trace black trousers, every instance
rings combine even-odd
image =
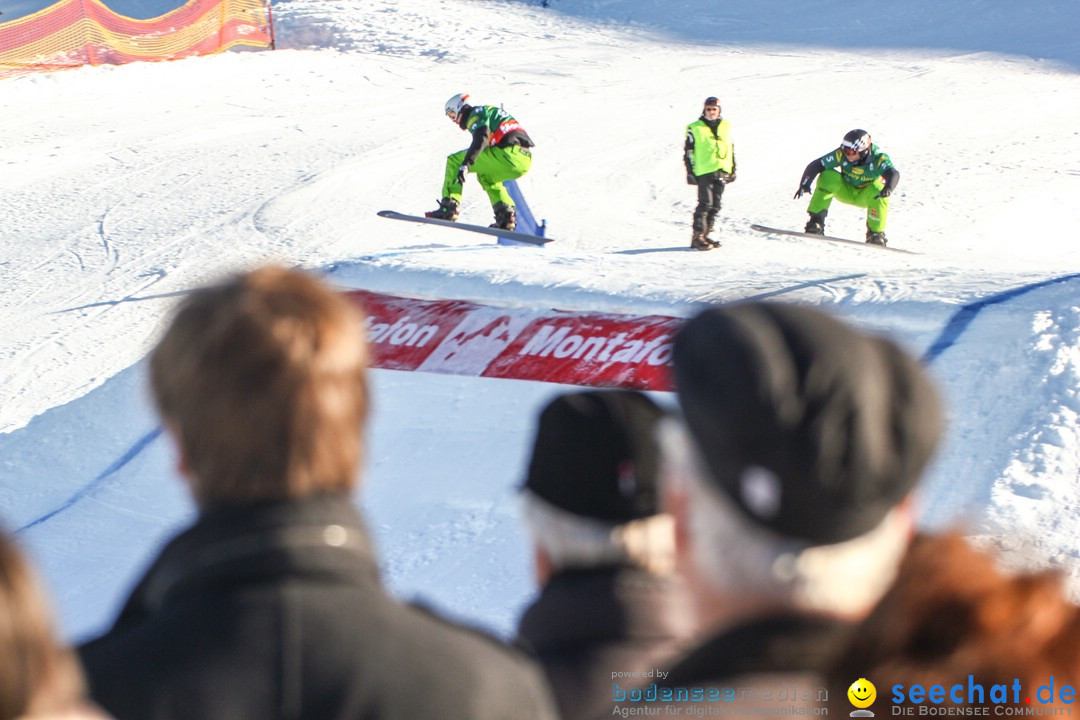
[[[724,181],[715,172],[696,177],[697,183],[698,203],[693,214],[693,227],[694,231],[707,232],[712,226],[716,216],[721,208],[721,203],[725,185]]]

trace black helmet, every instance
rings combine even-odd
[[[871,150],[871,137],[867,131],[860,129],[854,129],[845,134],[842,142],[840,148],[846,156],[853,155],[857,155],[858,161],[863,162],[868,158]],[[848,157],[849,161],[853,158]]]

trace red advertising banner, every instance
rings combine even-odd
[[[668,316],[645,316],[499,308],[460,301],[412,299],[357,290],[345,292],[366,311],[375,367],[602,387],[623,387],[670,392],[673,388],[669,372],[672,337],[682,319]]]
[[[417,370],[448,336],[476,307],[469,303],[454,301],[430,301],[398,297],[357,290],[345,293],[364,309],[368,317],[368,339],[374,351],[376,367],[399,370]]]

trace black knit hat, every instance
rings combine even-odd
[[[601,390],[570,393],[560,396],[547,405],[540,415],[525,488],[554,506],[574,514],[614,523],[622,523],[660,513],[658,482],[659,456],[654,429],[664,413],[649,397],[639,392],[627,390]]]
[[[707,309],[684,324],[674,340],[673,365],[678,398],[689,430],[706,463],[710,478],[754,521],[782,535],[816,544],[830,544],[855,538],[874,528],[914,487],[938,443],[944,425],[938,395],[928,375],[918,363],[890,340],[861,333],[821,311],[789,304],[747,303]]]
[[[703,104],[704,107],[711,106],[715,106],[720,107],[720,103],[717,97],[713,96],[708,96],[705,100]]]

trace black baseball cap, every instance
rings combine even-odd
[[[709,477],[749,518],[779,534],[819,546],[853,539],[871,530],[912,491],[939,442],[944,422],[938,392],[920,364],[890,339],[866,334],[819,310],[790,304],[750,302],[710,308],[688,320],[676,334],[673,350],[673,370],[678,400],[690,433],[705,462]]]
[[[659,486],[659,453],[655,435],[656,425],[665,412],[647,395],[633,390],[612,389],[568,393],[554,399],[541,411],[524,487],[550,504],[573,514],[614,523],[622,523],[658,514],[660,510]]]

